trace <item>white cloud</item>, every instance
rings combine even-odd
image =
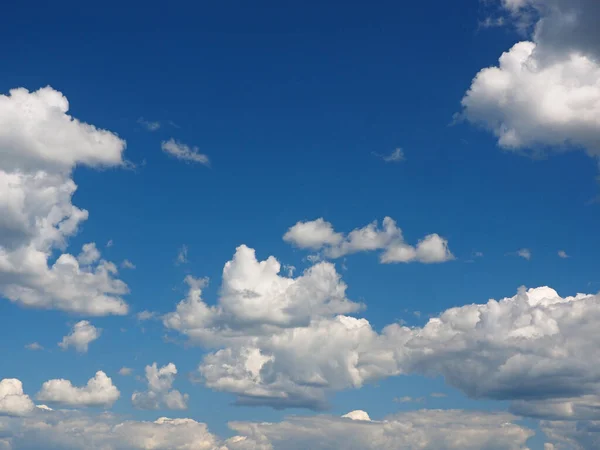
[[[136,314],[136,316],[139,321],[143,321],[155,319],[157,316],[157,313],[145,310]]]
[[[286,232],[282,239],[301,248],[309,248],[315,250],[322,250],[323,256],[330,258],[337,258],[357,252],[383,250],[380,256],[381,263],[412,262],[416,261],[424,263],[439,263],[455,259],[448,247],[448,241],[437,234],[430,234],[421,240],[413,247],[405,242],[400,228],[398,228],[395,221],[389,217],[385,217],[383,221],[383,228],[380,229],[375,221],[362,228],[357,228],[346,235],[334,231],[333,226],[321,218],[311,221],[297,223]]]
[[[178,159],[186,162],[199,163],[205,165],[209,165],[210,163],[208,156],[199,152],[198,147],[189,147],[189,146],[171,138],[167,141],[161,142],[161,147],[164,152]]]
[[[164,323],[167,327],[181,332],[199,341],[208,341],[230,337],[245,336],[249,333],[267,334],[277,329],[306,325],[315,317],[331,317],[336,314],[344,314],[359,310],[362,305],[349,301],[345,296],[346,286],[332,264],[325,262],[318,263],[308,269],[301,275],[295,278],[280,275],[281,264],[272,256],[263,261],[258,261],[254,250],[243,245],[237,248],[233,259],[225,264],[219,302],[213,306],[208,306],[201,298],[203,287],[208,283],[206,279],[187,276],[185,280],[189,287],[188,297],[179,303],[175,311],[164,316]]]
[[[72,385],[71,381],[63,379],[55,379],[47,381],[43,384],[41,390],[36,396],[37,400],[77,407],[84,406],[100,406],[109,407],[119,398],[120,394],[119,390],[113,385],[111,378],[106,375],[103,371],[98,371],[93,378],[89,379],[85,387],[77,387]]]
[[[119,371],[119,375],[124,376],[128,376],[132,374],[134,369],[126,367],[122,367]]]
[[[526,248],[521,248],[523,249],[519,249],[516,253],[516,255],[524,259],[529,260],[531,259],[532,255],[530,249]]]
[[[403,150],[400,148],[396,148],[395,150],[390,153],[386,155],[382,155],[377,153],[374,154],[386,162],[401,162],[405,160],[405,156]]]
[[[86,244],[78,258],[68,253],[55,253],[66,249],[68,238],[77,232],[80,224],[88,218],[88,212],[73,205],[71,199],[77,188],[71,176],[73,168],[80,164],[96,167],[122,166],[125,142],[112,133],[81,122],[67,114],[69,105],[66,97],[49,87],[33,92],[21,89],[11,90],[8,96],[0,95],[0,147],[3,156],[0,162],[0,295],[13,302],[29,307],[58,309],[75,313],[93,315],[126,314],[127,306],[120,296],[128,292],[127,286],[115,277],[117,272],[114,264],[101,259],[94,243]]]
[[[137,122],[149,131],[154,131],[158,130],[161,126],[160,122],[156,121],[149,121],[145,119],[141,116],[137,121]]]
[[[222,444],[218,437],[210,433],[206,425],[191,419],[173,419],[162,417],[152,422],[128,420],[124,421],[118,417],[107,413],[93,416],[77,411],[36,410],[35,414],[22,418],[0,418],[0,427],[2,434],[0,441],[0,449],[2,438],[8,445],[7,449],[32,450],[46,449],[61,450],[83,449],[124,450],[230,450]]]
[[[530,430],[513,422],[516,418],[508,414],[499,414],[480,412],[467,412],[459,410],[423,410],[389,416],[381,421],[372,421],[365,411],[354,411],[340,418],[331,416],[290,417],[280,423],[260,423],[234,422],[229,424],[239,436],[226,442],[231,450],[243,449],[280,450],[329,449],[394,450],[399,449],[418,450],[527,450],[526,442],[534,433]]]
[[[286,232],[283,237],[284,241],[291,243],[300,248],[306,248],[316,250],[320,250],[324,245],[335,246],[342,241],[344,235],[335,232],[331,223],[326,222],[322,217],[313,221],[303,222],[298,222]]]
[[[600,6],[596,0],[503,0],[503,4],[511,14],[511,18],[525,29],[532,17],[538,17],[531,41],[519,42],[501,56],[498,66],[483,69],[477,75],[462,101],[463,111],[461,115],[471,122],[483,125],[495,134],[501,147],[511,150],[530,150],[535,152],[546,146],[562,151],[571,148],[584,148],[591,156],[600,156],[600,67],[598,63],[600,55],[600,35],[597,31],[597,23],[600,18]]]
[[[33,410],[34,405],[28,395],[24,394],[22,382],[17,379],[2,379],[0,382],[0,415],[21,416],[29,413]]]
[[[111,239],[106,243],[106,247],[109,248],[113,246],[114,244],[113,240]]]
[[[559,249],[558,254],[559,257],[564,259],[569,258],[569,256],[564,250],[560,250]]]
[[[125,269],[134,269],[137,267],[132,262],[127,259],[126,259],[121,263],[121,267]]]
[[[26,349],[34,351],[42,350],[45,348],[37,342],[34,342],[26,345],[25,346]]]
[[[134,406],[141,409],[161,409],[161,408],[182,410],[187,408],[188,394],[182,394],[177,390],[171,388],[177,371],[175,364],[170,363],[158,369],[156,362],[150,366],[146,366],[145,371],[148,384],[148,390],[144,392],[134,392],[131,399]]]
[[[100,337],[102,330],[95,327],[89,321],[83,320],[76,323],[69,335],[63,337],[62,341],[58,345],[65,350],[73,346],[78,352],[87,353],[89,344]]]
[[[182,245],[178,252],[176,260],[176,264],[178,265],[180,264],[184,264],[188,262],[188,248],[186,245]]]

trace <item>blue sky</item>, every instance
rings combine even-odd
[[[106,3],[94,8],[75,3],[47,6],[7,5],[0,37],[0,150],[0,215],[0,289],[1,379],[19,379],[23,390],[0,386],[0,426],[12,430],[0,438],[0,448],[36,448],[35,440],[22,437],[36,420],[55,424],[43,441],[64,448],[183,448],[172,442],[156,447],[133,440],[123,447],[97,436],[85,442],[60,438],[60,422],[111,411],[111,421],[153,421],[160,417],[189,418],[209,426],[206,448],[319,448],[296,432],[291,415],[326,417],[312,426],[353,427],[353,421],[339,417],[353,410],[366,410],[373,421],[426,421],[396,414],[429,414],[428,409],[476,411],[481,420],[497,420],[533,430],[530,440],[521,427],[495,443],[473,441],[472,448],[591,449],[600,438],[593,432],[577,432],[600,418],[580,411],[597,401],[596,373],[585,356],[599,303],[598,250],[597,158],[600,153],[600,42],[573,32],[568,16],[584,31],[599,10],[591,0],[462,1],[458,2],[380,2],[375,6],[359,2],[227,2],[191,4]],[[113,262],[118,271],[104,279],[79,274],[82,292],[73,278],[45,277],[23,263],[26,249],[46,257],[50,268],[62,254],[78,255],[83,245],[92,242],[100,253],[81,273]],[[76,230],[46,246],[38,243],[49,232],[39,224],[53,215],[42,204],[55,201],[55,208],[79,207],[90,212]],[[282,264],[280,279],[254,272],[251,264],[223,281],[223,268],[242,244],[255,250],[258,262],[273,256]],[[169,325],[167,317],[188,294],[187,276],[210,279],[201,294],[202,301],[217,308],[204,319],[177,310],[182,326]],[[82,387],[100,370],[120,392],[118,399],[84,400],[80,391],[43,383],[61,378]],[[461,307],[450,329],[464,334],[464,348],[458,352],[448,334],[429,335],[428,321],[453,307]],[[113,295],[128,304],[128,313],[92,312],[110,280],[122,280],[128,289]],[[85,351],[56,345],[84,319],[101,332]],[[338,338],[334,326],[338,315],[367,320],[375,337]],[[27,176],[53,176],[52,187],[76,183],[73,198],[48,200]],[[262,447],[246,431],[228,426],[230,421],[288,423],[288,431],[264,430]],[[173,362],[178,374],[158,375],[168,387],[152,390],[143,372],[156,361],[158,369]],[[422,446],[400,435],[373,448],[454,448],[440,439]],[[251,348],[267,358],[259,378],[247,379],[252,364],[236,351]],[[311,359],[300,348],[315,333],[324,333],[322,358]],[[507,363],[522,358],[546,358],[527,373],[512,374]],[[540,302],[516,295],[519,287],[555,289]],[[348,234],[378,221],[368,249]],[[468,330],[461,329],[471,304],[481,305],[481,323]],[[286,232],[321,218],[326,225],[319,237],[315,228],[284,239]],[[497,314],[486,302],[514,296],[515,306]],[[328,289],[326,313],[314,306],[304,315],[319,289]],[[22,399],[26,413],[2,407],[2,394]],[[333,362],[338,354],[351,361],[355,351],[360,362],[346,373]],[[234,358],[247,372],[220,385]],[[415,255],[390,263],[379,259],[401,248]],[[383,238],[382,223],[387,216],[396,222],[392,238]],[[276,406],[256,391],[291,395]],[[135,391],[147,393],[152,409],[130,399]],[[555,403],[567,402],[577,413],[555,415]],[[69,101],[68,111],[49,108],[60,94]],[[327,303],[339,295],[337,282],[346,284],[342,306]],[[174,390],[188,396],[183,408],[173,407]],[[29,405],[29,400],[52,407],[63,419]],[[437,235],[436,247],[420,250],[419,241]],[[324,383],[324,388],[298,382],[299,374]],[[409,331],[398,331],[393,339],[384,330],[391,324]],[[330,434],[330,448],[350,448]],[[94,131],[65,119],[66,115],[98,128]],[[268,307],[247,307],[254,294]],[[280,301],[294,304],[274,319]],[[561,359],[553,373],[537,369]],[[578,310],[590,319],[573,326]],[[385,160],[401,147],[402,160]],[[229,439],[233,435],[243,435],[246,447]],[[478,373],[500,380],[491,387]],[[278,291],[287,281],[302,288]],[[139,320],[142,310],[153,313],[151,320]],[[567,367],[578,367],[578,375],[564,375]],[[209,359],[219,376],[207,375]],[[586,292],[586,299],[561,299]],[[326,402],[317,407],[313,399],[322,395]],[[297,335],[287,350],[279,345]],[[234,352],[227,362],[219,350]],[[434,349],[435,357],[426,357],[425,347]],[[43,350],[25,349],[35,341]],[[435,430],[444,427],[427,416]],[[493,416],[510,410],[515,417]],[[573,391],[571,381],[587,387]],[[302,408],[289,399],[297,394]],[[75,334],[73,343],[89,339]],[[121,267],[126,259],[136,268]]]

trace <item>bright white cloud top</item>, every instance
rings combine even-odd
[[[70,334],[63,337],[62,341],[58,343],[59,347],[65,350],[71,347],[75,348],[77,352],[84,353],[88,351],[89,344],[100,337],[102,330],[95,327],[89,321],[83,320],[75,324]]]
[[[113,133],[82,122],[68,115],[69,104],[64,95],[48,86],[33,93],[21,88],[11,90],[9,95],[0,95],[0,147],[2,151],[0,162],[0,293],[9,300],[27,307],[53,309],[96,316],[127,313],[128,308],[121,296],[129,291],[125,283],[116,278],[117,270],[115,265],[100,258],[100,254],[93,243],[85,245],[79,257],[62,252],[51,265],[49,261],[54,251],[64,251],[69,237],[73,236],[88,216],[88,212],[73,205],[71,199],[77,187],[70,175],[76,165],[95,167],[116,167],[124,165],[122,155],[126,143]]]
[[[162,367],[158,368],[156,363],[145,367],[145,372],[148,385],[148,390],[145,392],[134,392],[131,399],[134,406],[140,409],[158,409],[163,408],[173,410],[182,410],[187,408],[188,394],[182,394],[177,390],[172,388],[177,369],[174,363],[170,363]]]
[[[47,381],[43,384],[41,389],[36,396],[37,400],[46,402],[75,407],[97,406],[108,407],[112,405],[120,396],[120,392],[113,384],[111,378],[106,375],[103,371],[98,371],[93,378],[89,379],[86,385],[82,387],[75,387],[69,380],[63,379],[55,379]]]

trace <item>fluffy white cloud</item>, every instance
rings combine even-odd
[[[88,351],[89,344],[100,337],[102,330],[95,327],[88,320],[82,320],[74,325],[70,334],[63,337],[62,341],[58,345],[65,350],[73,346],[78,352],[84,353]]]
[[[477,412],[466,412],[458,410],[423,410],[389,416],[382,421],[371,421],[365,411],[354,411],[340,418],[331,416],[291,417],[279,423],[256,423],[234,422],[229,424],[239,436],[226,441],[230,450],[279,450],[330,449],[393,450],[398,449],[417,450],[527,450],[526,442],[534,433],[530,430],[513,422],[516,418],[508,414],[497,414]]]
[[[286,232],[282,239],[301,248],[309,248],[315,250],[323,250],[323,256],[330,258],[338,258],[349,254],[366,251],[384,250],[380,257],[382,263],[410,262],[437,263],[455,259],[448,247],[448,241],[436,234],[428,235],[415,246],[411,246],[404,241],[402,231],[390,217],[385,217],[383,221],[383,228],[379,228],[376,220],[362,228],[357,228],[346,235],[334,231],[332,224],[321,218],[311,221],[297,223]]]
[[[158,369],[156,362],[150,366],[146,366],[145,371],[148,384],[148,390],[144,392],[134,392],[131,399],[134,406],[141,409],[158,409],[163,408],[181,410],[187,408],[188,394],[181,394],[178,390],[172,389],[174,378],[177,373],[177,369],[174,363],[170,363]]]
[[[43,350],[44,348],[42,345],[37,342],[35,342],[25,345],[25,349],[26,348],[33,351]]]
[[[210,433],[206,425],[191,419],[173,419],[162,417],[152,422],[128,420],[124,421],[113,415],[106,413],[94,416],[75,411],[38,410],[33,414],[24,418],[0,418],[0,428],[7,449],[32,450],[46,449],[61,450],[86,449],[93,450],[228,450],[217,437]]]
[[[532,41],[519,42],[501,56],[497,67],[485,68],[478,73],[462,101],[463,111],[461,115],[471,122],[480,124],[490,129],[497,136],[500,147],[512,150],[534,150],[546,146],[562,150],[570,148],[585,148],[590,155],[600,156],[600,67],[598,63],[600,55],[600,34],[596,25],[600,17],[600,6],[596,0],[503,0],[503,4],[511,13],[512,18],[521,23],[537,16]]]
[[[86,386],[80,387],[73,386],[71,381],[63,379],[55,379],[47,381],[43,384],[41,390],[36,396],[38,400],[43,401],[71,406],[102,406],[106,407],[110,406],[119,398],[120,394],[119,390],[113,384],[111,378],[106,375],[103,371],[98,371],[93,378],[89,379]]]
[[[132,374],[134,369],[126,367],[122,367],[119,371],[119,375],[126,376],[128,376]]]
[[[85,449],[96,450],[284,450],[300,449],[329,450],[334,449],[389,450],[402,448],[408,450],[526,450],[526,440],[534,434],[531,430],[514,423],[515,417],[509,414],[478,412],[425,410],[388,416],[383,421],[372,421],[365,411],[354,411],[340,418],[331,416],[291,417],[277,423],[234,422],[229,425],[238,435],[224,440],[210,433],[206,425],[191,419],[171,419],[163,417],[153,422],[122,420],[108,413],[92,416],[76,411],[58,411],[37,408],[33,413],[25,417],[0,417],[2,441],[7,449],[33,450],[48,448],[59,450]]]
[[[214,306],[209,306],[201,299],[202,289],[207,283],[207,279],[197,279],[191,276],[185,277],[189,288],[188,296],[178,304],[175,311],[164,316],[163,320],[166,327],[182,332],[195,340],[207,342],[252,334],[269,334],[278,329],[307,325],[314,317],[329,317],[339,314],[345,314],[359,310],[361,305],[350,301],[345,297],[346,286],[332,264],[324,262],[314,265],[298,277],[294,278],[280,275],[281,264],[272,256],[263,261],[258,261],[254,250],[243,245],[237,248],[234,258],[225,264],[219,302]]]
[[[0,415],[23,416],[33,411],[34,405],[28,395],[24,394],[22,382],[17,379],[2,379],[0,382]]]
[[[205,165],[209,165],[210,161],[207,155],[200,153],[198,147],[190,147],[187,145],[171,138],[167,141],[161,142],[161,147],[164,152],[180,160],[187,162],[199,163]]]
[[[11,90],[9,95],[0,95],[0,147],[2,154],[0,165],[0,295],[25,306],[39,308],[51,308],[91,315],[126,314],[127,306],[120,296],[128,292],[127,286],[115,277],[117,271],[114,264],[100,259],[100,255],[94,244],[86,244],[78,258],[66,252],[56,255],[55,250],[65,251],[69,237],[76,233],[80,224],[88,218],[88,212],[73,205],[71,199],[77,187],[71,177],[71,170],[79,163],[93,167],[121,166],[125,142],[112,133],[81,122],[67,114],[69,101],[60,93],[48,87],[32,92],[22,89]]]

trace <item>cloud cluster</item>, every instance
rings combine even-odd
[[[372,421],[365,411],[354,411],[340,418],[331,416],[291,417],[277,423],[232,422],[229,427],[238,434],[230,439],[222,439],[210,432],[205,424],[189,419],[171,419],[163,417],[153,422],[122,420],[111,414],[92,416],[74,411],[56,411],[38,408],[25,418],[0,418],[0,428],[3,432],[0,444],[5,443],[8,449],[32,450],[42,448],[61,450],[80,448],[95,450],[282,450],[307,449],[322,450],[331,449],[390,450],[399,448],[410,450],[526,450],[526,440],[534,434],[531,430],[514,423],[515,417],[508,414],[477,412],[425,410],[389,416],[381,421]]]
[[[64,379],[55,379],[47,381],[43,384],[41,390],[36,396],[37,400],[64,405],[76,407],[98,406],[109,407],[119,398],[120,394],[119,390],[113,384],[111,378],[106,375],[103,371],[98,371],[93,378],[89,379],[86,385],[82,387],[77,387],[72,385],[71,381]]]
[[[548,146],[560,150],[572,148],[583,148],[592,156],[600,157],[600,34],[597,30],[597,23],[600,18],[600,4],[595,0],[503,0],[502,5],[510,14],[511,19],[526,28],[534,17],[532,41],[519,42],[501,56],[497,67],[485,68],[478,73],[462,101],[462,116],[471,122],[483,125],[496,135],[499,145],[505,149],[536,152]]]
[[[120,296],[128,292],[127,285],[116,278],[117,270],[115,264],[102,260],[94,244],[85,245],[79,257],[66,253],[54,254],[56,250],[64,251],[69,237],[76,233],[81,223],[87,219],[88,212],[73,205],[71,199],[77,187],[70,174],[76,165],[95,167],[122,166],[125,142],[112,133],[81,122],[67,114],[69,107],[68,100],[60,93],[47,86],[33,93],[23,89],[12,89],[8,95],[0,95],[0,147],[2,154],[0,162],[0,294],[13,302],[29,307],[58,309],[75,313],[93,315],[126,314],[127,306]]]
[[[177,410],[187,409],[188,394],[181,394],[178,390],[172,389],[174,378],[177,373],[177,369],[174,363],[170,363],[162,367],[158,368],[156,362],[150,366],[146,366],[145,371],[148,384],[148,390],[144,392],[134,392],[131,399],[134,406],[140,409],[158,409],[163,408]]]
[[[561,402],[570,402],[600,393],[600,373],[593,361],[600,357],[594,325],[600,320],[600,296],[583,294],[562,298],[551,288],[522,289],[513,297],[449,309],[432,318],[422,327],[408,327],[394,322],[379,332],[365,319],[348,316],[342,309],[358,312],[358,305],[344,299],[345,286],[329,263],[318,263],[299,277],[292,279],[279,276],[279,264],[273,257],[259,263],[251,249],[240,247],[233,259],[225,265],[220,299],[216,306],[210,306],[201,299],[201,288],[205,281],[189,278],[190,292],[174,311],[163,317],[164,325],[188,336],[192,342],[217,349],[204,357],[199,367],[201,378],[208,387],[236,394],[240,404],[266,404],[277,408],[294,407],[322,408],[326,406],[328,392],[357,387],[381,378],[404,374],[419,374],[439,376],[471,397],[514,401],[513,410],[521,414],[535,416],[535,401],[554,402],[556,411],[563,411],[563,417],[577,418]]]
[[[63,349],[67,349],[73,346],[79,353],[87,353],[89,344],[100,337],[102,330],[95,327],[88,320],[82,320],[75,324],[70,334],[63,337],[62,341],[58,345]]]
[[[289,228],[283,237],[284,241],[288,242],[300,248],[322,251],[323,256],[327,258],[338,258],[352,253],[381,250],[380,259],[382,263],[416,262],[429,263],[440,263],[455,259],[448,247],[447,240],[434,233],[426,236],[414,246],[407,244],[404,240],[401,230],[393,219],[385,217],[380,229],[376,220],[364,227],[355,229],[346,235],[334,231],[332,224],[321,218],[312,221],[300,222]]]

